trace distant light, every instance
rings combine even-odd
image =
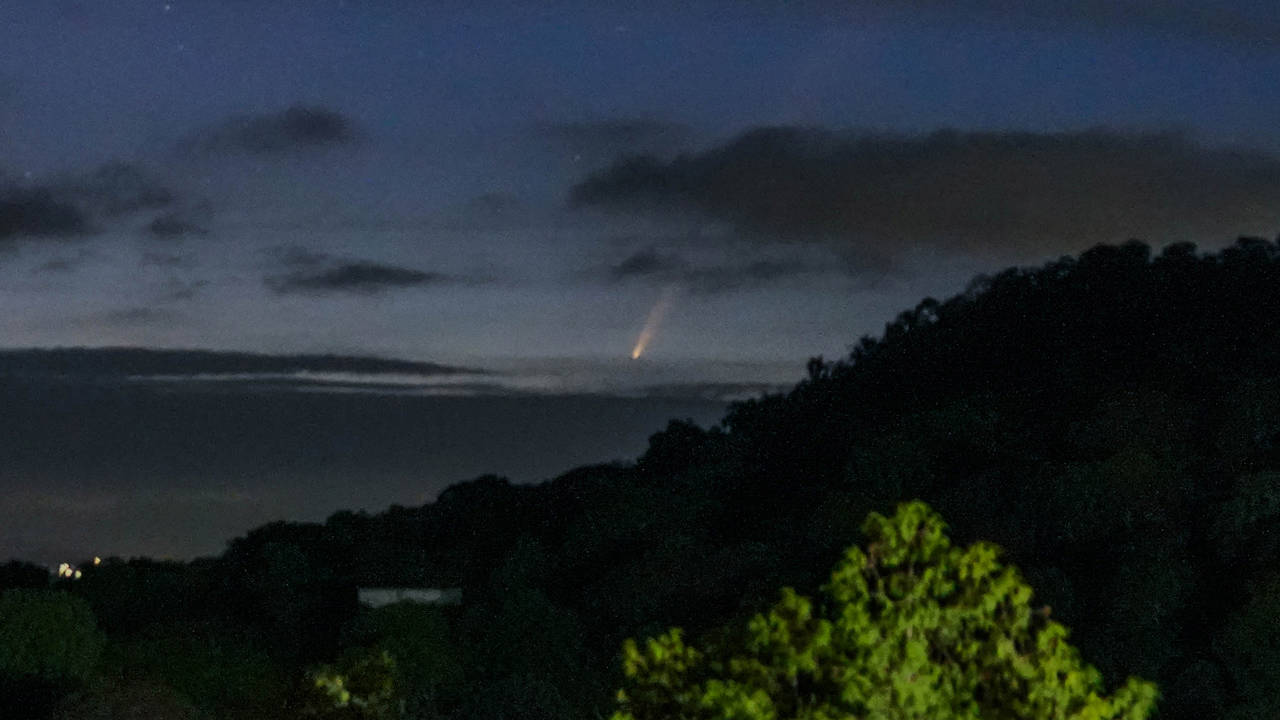
[[[80,579],[83,573],[79,570],[75,570],[74,573],[74,578],[76,579]]]
[[[93,564],[96,566],[101,564],[101,562],[102,562],[100,557],[95,556],[93,560]]]

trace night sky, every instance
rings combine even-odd
[[[217,551],[220,541],[271,517],[318,517],[366,498],[368,508],[428,499],[444,485],[490,469],[531,481],[578,463],[634,454],[667,415],[715,419],[724,400],[707,386],[797,380],[809,355],[836,356],[924,296],[959,293],[972,276],[1131,238],[1219,247],[1242,235],[1274,236],[1280,228],[1280,6],[1267,0],[1025,2],[1014,12],[995,0],[631,3],[100,1],[0,3],[0,346],[125,346],[378,355],[502,371],[467,408],[390,409],[395,393],[368,396],[369,425],[333,466],[290,423],[339,410],[295,407],[245,389],[215,415],[229,426],[261,413],[235,409],[250,396],[279,412],[280,447],[256,439],[247,458],[275,459],[273,502],[262,489],[265,472],[215,460],[250,441],[190,419],[167,425],[127,402],[150,451],[110,454],[89,430],[126,401],[65,396],[66,416],[40,414],[47,397],[17,389],[39,421],[5,427],[26,464],[0,472],[22,515],[52,518],[0,533],[0,555],[88,551],[97,538],[121,551],[184,555]],[[594,418],[578,435],[543,436],[520,452],[482,449],[492,427],[447,443],[457,458],[435,466],[415,429],[395,448],[372,440],[397,417],[412,427],[473,413],[504,416],[504,433],[522,433],[515,419]],[[193,539],[178,520],[143,533],[122,488],[137,498],[161,491],[192,517],[221,518]],[[299,502],[299,482],[321,465],[355,484]],[[565,394],[585,392],[615,405],[585,411]],[[192,419],[208,394],[164,411]],[[639,361],[629,359],[648,319],[653,326]],[[200,446],[210,454],[192,467],[178,450]],[[98,536],[84,522],[114,512]],[[76,541],[52,537],[77,521]],[[496,407],[516,400],[557,406]],[[231,497],[251,510],[222,511]]]

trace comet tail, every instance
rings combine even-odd
[[[638,359],[645,351],[674,300],[675,288],[667,287],[649,313],[643,328],[631,353],[631,359]]]

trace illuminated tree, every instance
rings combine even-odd
[[[398,700],[395,684],[396,662],[388,651],[361,648],[345,655],[336,665],[319,667],[310,674],[316,692],[306,708],[306,714],[336,718],[366,718],[370,720],[388,720],[400,716],[401,704]]]
[[[1108,696],[1097,671],[1082,661],[1062,625],[1049,619],[1049,608],[1032,609],[1031,590],[1014,567],[1001,564],[997,546],[980,542],[965,548],[952,546],[940,517],[922,502],[902,504],[892,518],[872,513],[864,524],[867,546],[848,549],[824,589],[828,600],[824,608],[788,588],[773,609],[754,617],[740,635],[728,632],[701,647],[686,644],[678,628],[640,645],[631,639],[624,644],[623,664],[627,682],[613,720],[658,720],[668,718],[758,720],[856,718],[860,720],[1142,720],[1153,712],[1158,692],[1153,684],[1132,677]]]

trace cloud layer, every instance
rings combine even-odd
[[[571,200],[579,205],[699,212],[732,223],[744,234],[775,238],[824,240],[865,256],[890,258],[919,244],[962,250],[1066,251],[1099,242],[1141,237],[1157,240],[1222,238],[1245,233],[1270,233],[1280,226],[1280,160],[1260,153],[1211,149],[1172,134],[1125,134],[1103,131],[1052,134],[939,132],[921,136],[854,135],[791,127],[752,130],[721,146],[666,162],[644,157],[627,157],[571,188]]]

